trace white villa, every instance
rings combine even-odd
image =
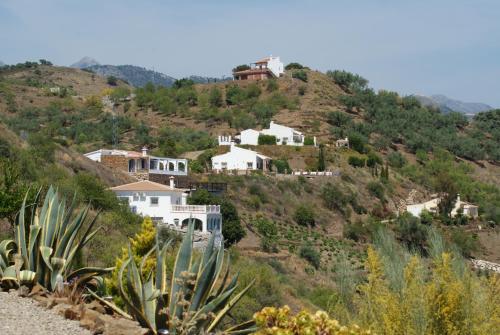
[[[281,76],[284,72],[284,64],[280,61],[280,57],[271,55],[255,62],[250,64],[250,68],[245,70],[233,72],[234,80],[264,80],[272,78],[277,78]]]
[[[434,214],[438,213],[438,206],[441,201],[441,197],[436,197],[428,201],[422,203],[407,205],[406,211],[410,213],[414,216],[419,217],[424,210]],[[460,196],[461,195],[457,195],[457,199],[453,208],[450,214],[452,218],[456,217],[459,213],[461,211],[464,216],[471,218],[478,218],[478,206],[471,204],[467,202],[461,201]]]
[[[305,137],[302,132],[298,131],[293,128],[281,125],[271,121],[269,128],[260,131],[252,129],[247,129],[240,132],[240,134],[235,136],[234,139],[230,136],[218,136],[219,145],[229,145],[235,141],[242,145],[258,145],[258,139],[260,135],[268,135],[275,136],[278,145],[303,146]],[[314,145],[316,145],[316,139],[314,136]]]
[[[257,170],[268,171],[270,168],[270,158],[251,150],[238,147],[233,142],[230,147],[230,151],[224,154],[218,155],[212,157],[212,170],[218,172],[235,170],[238,171]]]
[[[186,176],[188,173],[188,163],[187,159],[172,158],[164,157],[158,157],[149,155],[147,147],[143,147],[141,152],[133,151],[109,149],[100,149],[83,155],[94,161],[99,162],[111,168],[121,170],[140,178],[141,179],[148,179],[150,174],[158,175],[181,176]]]
[[[344,147],[349,148],[349,142],[348,137],[345,137],[345,139],[340,139],[336,140],[335,144],[337,148],[342,148]]]
[[[185,228],[191,219],[195,221],[195,229],[203,233],[213,232],[220,233],[222,229],[222,219],[219,205],[187,205],[188,190],[175,188],[174,181],[174,177],[170,177],[170,185],[165,185],[145,180],[118,186],[110,188],[116,195],[121,200],[128,204],[133,212],[143,216],[147,216],[151,217],[153,221],[165,224],[171,227],[179,229]]]

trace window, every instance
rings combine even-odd
[[[159,170],[164,170],[164,164],[165,163],[161,162],[159,164]]]
[[[168,167],[169,171],[174,171],[175,169],[175,164],[173,162],[169,162]]]
[[[139,201],[139,194],[138,193],[134,193],[133,196],[133,201]]]
[[[178,165],[178,170],[184,172],[185,170],[185,164],[183,162],[179,162]]]
[[[159,202],[159,198],[157,197],[150,197],[150,205],[153,206],[158,206]]]
[[[135,214],[137,214],[137,207],[135,206],[131,206],[131,212]]]
[[[179,219],[177,218],[174,219],[174,224],[177,226],[179,226]]]
[[[247,168],[249,169],[253,169],[253,162],[247,162]]]
[[[222,169],[227,169],[227,162],[222,162],[221,165]]]

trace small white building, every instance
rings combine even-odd
[[[260,135],[266,135],[275,136],[277,145],[304,146],[305,137],[302,132],[298,131],[293,128],[278,124],[271,120],[269,128],[260,131],[252,129],[247,129],[240,132],[240,134],[235,136],[233,140],[242,145],[258,145],[258,140]],[[219,145],[229,145],[232,141],[231,136],[219,136]],[[314,136],[314,145],[316,145],[316,139]]]
[[[233,143],[230,147],[230,151],[224,154],[218,155],[212,157],[212,170],[218,172],[236,170],[238,171],[255,170],[269,171],[270,167],[270,158],[251,150],[238,147]]]
[[[284,65],[277,56],[269,56],[250,64],[249,68],[239,71],[234,71],[233,74],[235,80],[263,80],[273,78],[277,78],[281,76],[284,72]]]
[[[170,177],[170,185],[165,185],[145,180],[118,186],[110,188],[116,195],[121,200],[127,203],[133,212],[142,216],[149,216],[154,221],[179,229],[186,228],[190,220],[194,220],[195,224],[195,229],[204,233],[211,232],[220,233],[222,229],[222,219],[219,205],[187,205],[188,190],[175,188],[174,181],[174,177]]]
[[[335,144],[337,148],[342,148],[344,147],[349,148],[349,142],[348,137],[345,137],[345,139],[340,139],[336,140]]]
[[[450,214],[452,218],[453,217],[457,216],[460,212],[465,216],[471,218],[476,218],[479,216],[478,211],[478,206],[472,204],[467,202],[465,202],[460,199],[460,195],[458,193],[457,198],[457,200],[453,209]]]
[[[433,214],[437,214],[439,209],[439,204],[441,201],[441,197],[436,197],[426,202],[417,204],[407,205],[406,210],[414,216],[420,217],[421,213],[425,210]],[[451,212],[450,211],[450,216],[453,218],[457,216],[461,212],[465,216],[471,218],[478,218],[478,206],[471,204],[467,202],[461,201],[460,196],[461,195],[457,195],[457,199]]]

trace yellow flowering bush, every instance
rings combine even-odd
[[[337,320],[330,319],[327,313],[322,311],[317,311],[314,315],[306,311],[302,311],[295,315],[292,315],[289,307],[285,306],[281,308],[266,307],[254,315],[254,320],[259,330],[254,334],[259,335],[353,335],[372,334],[368,331],[364,330],[355,325],[350,327],[341,326]]]

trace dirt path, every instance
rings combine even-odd
[[[91,335],[92,333],[80,327],[78,321],[73,321],[65,319],[61,316],[56,314],[52,311],[37,305],[35,301],[29,298],[23,298],[18,296],[17,292],[8,293],[6,292],[0,292],[0,334],[5,335],[60,335],[64,334],[79,335]]]

